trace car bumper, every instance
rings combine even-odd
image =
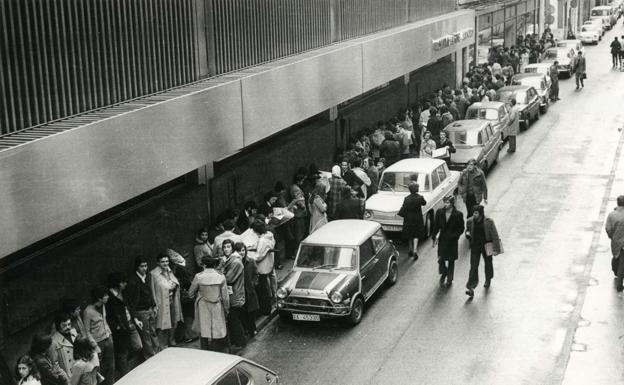
[[[455,171],[462,171],[466,168],[467,164],[468,163],[457,163],[451,162],[449,166],[449,169]]]
[[[285,300],[277,300],[277,309],[279,312],[292,314],[319,315],[319,320],[340,318],[349,316],[351,313],[351,309],[350,305],[344,304],[336,304],[332,306],[321,306],[296,304],[289,302],[287,297]]]

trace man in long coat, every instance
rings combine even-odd
[[[624,283],[624,254],[623,250],[624,246],[624,194],[617,197],[617,208],[608,215],[605,228],[608,235],[611,241],[611,248],[613,257],[611,263],[612,269],[616,277],[617,284],[616,285],[617,291],[624,291],[623,281]]]
[[[471,299],[474,295],[474,291],[479,281],[478,273],[479,263],[482,255],[485,263],[485,282],[484,287],[489,288],[494,275],[492,259],[492,255],[497,255],[503,253],[502,243],[498,234],[494,221],[490,218],[484,215],[484,207],[480,205],[476,205],[473,209],[473,217],[467,221],[465,234],[470,243],[470,250],[471,264],[469,278],[466,286],[467,290],[466,293]]]
[[[575,74],[576,84],[576,89],[583,88],[584,86],[584,82],[586,70],[586,59],[582,56],[582,52],[579,50],[577,56],[574,58],[572,66]]]
[[[189,295],[196,298],[195,303],[195,316],[193,325],[193,329],[201,334],[200,345],[203,350],[213,350],[225,352],[229,350],[227,344],[227,317],[230,306],[229,296],[225,276],[216,270],[220,262],[218,258],[204,257],[202,261],[204,269],[201,273],[196,274],[189,289]]]
[[[419,239],[426,237],[423,219],[422,207],[426,205],[426,201],[422,195],[418,194],[419,186],[416,182],[410,182],[408,186],[410,193],[404,200],[403,204],[397,215],[403,217],[404,221],[403,220],[402,234],[404,238],[408,240],[408,245],[409,249],[408,256],[414,258],[414,260],[418,260],[417,248]]]
[[[161,347],[175,346],[175,341],[174,332],[179,322],[183,321],[183,317],[181,308],[180,289],[180,284],[170,267],[170,261],[168,256],[164,254],[160,254],[157,258],[158,265],[150,272],[151,276],[151,290],[157,307],[156,322],[156,327]]]
[[[440,279],[440,283],[443,283],[446,278],[446,287],[451,286],[454,276],[454,266],[455,262],[458,258],[458,241],[464,231],[464,223],[463,216],[455,207],[455,199],[452,195],[444,198],[444,208],[437,210],[434,221],[431,235],[433,242],[433,246],[438,245],[438,259]]]

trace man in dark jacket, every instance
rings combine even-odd
[[[478,273],[479,263],[482,255],[485,263],[485,282],[484,287],[489,288],[494,275],[492,259],[492,255],[497,255],[503,252],[501,243],[494,221],[484,215],[484,207],[480,205],[476,205],[473,209],[473,217],[468,220],[466,226],[466,236],[470,243],[471,266],[468,281],[466,287],[466,293],[471,299],[474,295],[474,291],[479,281]]]
[[[436,108],[432,107],[430,110],[430,117],[427,123],[427,131],[431,131],[432,139],[438,142],[440,133],[444,127],[442,120],[440,117]]]
[[[358,191],[354,189],[347,186],[343,188],[343,193],[342,195],[346,197],[337,205],[336,210],[336,219],[363,219],[363,200],[357,198]]]
[[[470,218],[473,212],[473,207],[481,202],[482,198],[487,205],[487,196],[488,198],[487,186],[484,172],[479,168],[477,167],[475,159],[469,159],[466,169],[462,173],[460,177],[458,188],[467,209],[467,217]]]
[[[610,45],[612,58],[613,68],[618,68],[620,64],[619,59],[619,55],[622,48],[621,44],[618,40],[618,37],[616,36]]]
[[[131,316],[142,322],[142,328],[139,328],[139,333],[143,348],[142,352],[145,359],[147,359],[160,351],[160,344],[156,332],[156,305],[151,288],[151,275],[147,274],[148,268],[147,260],[141,256],[135,257],[135,273],[129,277],[125,295],[127,305],[130,311]]]
[[[408,187],[410,194],[404,200],[403,204],[397,215],[403,217],[402,235],[408,242],[408,256],[417,260],[418,256],[417,252],[418,240],[425,237],[425,226],[423,219],[422,207],[426,205],[426,201],[422,195],[418,194],[419,188],[419,184],[413,181],[408,184]]]
[[[573,59],[572,69],[574,70],[576,82],[576,89],[583,88],[584,86],[584,80],[586,76],[586,59],[582,56],[582,52],[578,50],[577,56]]]
[[[455,207],[455,198],[451,196],[444,197],[444,208],[437,210],[434,221],[431,235],[433,242],[433,247],[438,246],[438,259],[440,279],[440,283],[443,283],[446,278],[446,287],[451,286],[454,276],[454,266],[455,262],[458,258],[458,241],[464,231],[464,223],[463,216]]]

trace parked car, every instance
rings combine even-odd
[[[550,101],[550,87],[548,87],[545,75],[537,74],[520,74],[513,77],[512,80],[512,85],[523,85],[532,86],[535,88],[541,99],[540,104],[541,112],[546,113],[548,109]]]
[[[540,110],[541,98],[533,86],[517,85],[515,86],[508,86],[500,88],[496,93],[497,95],[497,100],[507,103],[512,98],[516,100],[515,110],[518,111],[520,124],[522,128],[526,129],[530,126],[531,122],[540,119]]]
[[[580,41],[584,44],[597,44],[601,40],[602,34],[602,30],[594,24],[586,24],[581,26],[579,34]]]
[[[353,325],[358,324],[363,316],[365,302],[385,283],[394,284],[398,278],[398,252],[394,246],[386,237],[379,223],[362,220],[334,220],[323,226],[308,236],[301,244],[292,270],[282,282],[276,293],[278,313],[280,317],[288,321],[308,321],[317,322],[323,319],[345,318]]]
[[[593,25],[600,33],[600,37],[600,41],[603,35],[604,37],[605,32],[604,23],[602,19],[590,19],[586,21],[585,21],[583,25]]]
[[[489,102],[473,103],[467,110],[465,120],[473,120],[477,119],[482,120],[488,120],[492,125],[494,132],[499,134],[504,142],[509,134],[509,109],[506,104],[498,101],[493,101]]]
[[[443,207],[443,197],[455,194],[459,180],[459,173],[455,171],[450,171],[445,161],[440,159],[424,158],[402,160],[385,169],[380,178],[378,192],[370,197],[366,202],[364,219],[371,220],[380,223],[385,231],[402,232],[403,218],[397,215],[403,203],[404,198],[409,194],[408,185],[411,181],[416,181],[419,185],[420,193],[428,203],[422,208],[424,222],[426,226],[428,236],[433,218],[434,210]],[[455,158],[456,152],[450,158]]]
[[[547,82],[548,88],[550,88],[552,84],[551,78],[550,74],[552,65],[548,63],[534,63],[525,66],[522,71],[523,73],[534,74],[540,74],[545,75]]]
[[[165,384],[205,385],[260,384],[272,385],[279,383],[278,375],[273,371],[250,360],[236,355],[226,354],[203,350],[184,348],[167,348],[141,364],[117,381],[115,385],[142,385]]]
[[[560,75],[564,74],[568,78],[572,75],[573,71],[571,67],[573,59],[576,53],[573,48],[548,48],[544,53],[542,59],[542,64],[547,63],[551,65],[556,61],[558,61],[558,65],[557,68]]]
[[[584,55],[584,47],[581,40],[575,39],[577,40],[573,40],[569,39],[567,40],[563,40],[557,41],[556,46],[558,48],[566,48],[573,49],[575,53],[576,52],[581,51]]]
[[[469,159],[476,159],[478,165],[485,173],[497,162],[503,143],[499,134],[495,132],[489,120],[459,120],[448,125],[444,130],[456,148],[456,152],[451,160],[450,168],[453,170],[462,171],[466,166]]]

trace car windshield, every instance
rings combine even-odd
[[[449,138],[457,147],[461,147],[467,145],[469,146],[480,145],[482,144],[481,135],[479,135],[479,131],[475,130],[468,131],[452,131],[448,132]]]
[[[468,112],[466,119],[477,119],[494,120],[498,120],[498,113],[497,109],[489,108],[470,108]]]
[[[591,12],[591,16],[608,16],[608,10],[592,10]]]
[[[544,59],[549,60],[555,60],[559,57],[563,57],[565,56],[562,52],[554,50],[549,50],[551,51],[546,51],[544,55]]]
[[[384,172],[380,184],[379,188],[381,191],[404,192],[409,192],[408,186],[410,182],[414,181],[418,183],[420,191],[428,191],[429,189],[428,183],[426,183],[427,178],[427,174],[415,172]]]
[[[528,78],[521,79],[520,82],[523,86],[524,85],[532,86],[539,90],[541,89],[542,90],[546,88],[543,82],[543,79],[539,77],[526,77]]]
[[[355,269],[356,265],[356,256],[355,249],[350,247],[330,246],[310,245],[302,244],[296,261],[296,266],[298,267],[324,269],[343,269],[348,270]]]
[[[524,104],[526,104],[527,97],[525,91],[517,90],[519,91],[503,91],[498,93],[499,100],[503,102],[507,102],[511,100],[511,99],[515,99],[517,103]]]
[[[525,68],[524,69],[524,73],[546,73],[546,69],[543,69],[539,67],[527,67]]]

